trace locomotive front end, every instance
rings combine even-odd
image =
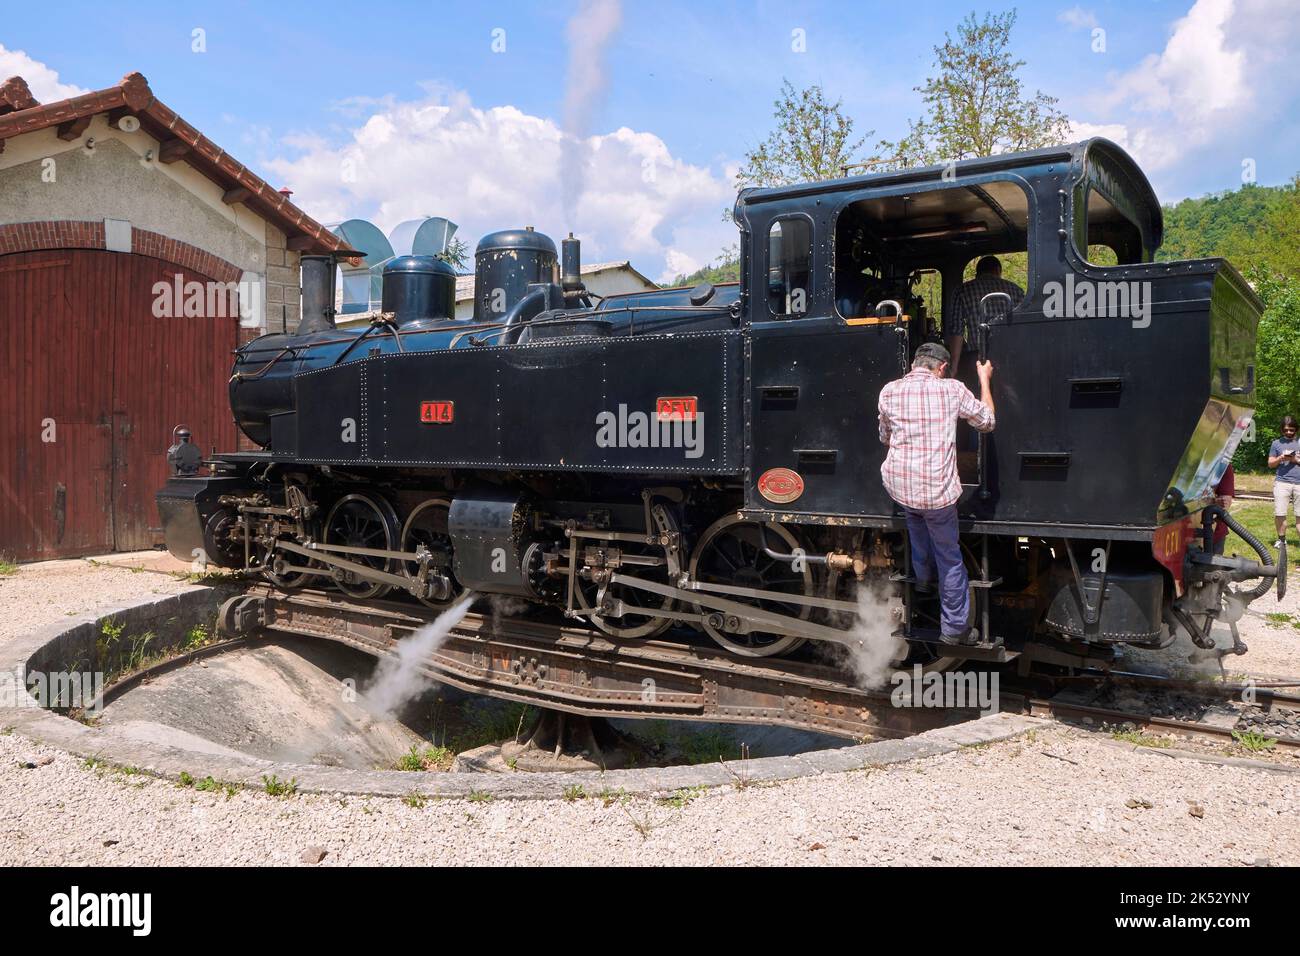
[[[1182,627],[1197,646],[1208,650],[1217,646],[1210,632],[1217,622],[1229,624],[1235,654],[1246,652],[1235,625],[1249,603],[1275,588],[1279,601],[1285,594],[1288,576],[1285,539],[1279,540],[1277,555],[1218,503],[1216,490],[1241,442],[1255,440],[1255,342],[1262,305],[1243,279],[1229,264],[1219,259],[1212,281],[1208,311],[1208,398],[1161,501],[1152,544],[1153,555],[1172,577],[1174,592],[1166,610],[1172,626]],[[1246,556],[1215,553],[1215,529],[1220,521],[1251,549]]]

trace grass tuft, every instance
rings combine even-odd
[[[394,765],[397,770],[414,772],[423,771],[448,770],[451,766],[455,756],[449,748],[438,746],[429,746],[421,750],[418,745],[413,745],[408,753],[402,755]]]
[[[1274,749],[1278,740],[1254,731],[1234,731],[1232,733],[1233,740],[1241,747],[1250,752],[1262,752]]]
[[[283,797],[291,797],[297,794],[297,785],[296,778],[286,781],[280,781],[276,775],[262,775],[265,792],[270,796]]]

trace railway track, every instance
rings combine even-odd
[[[1300,695],[1283,692],[1289,682],[1277,682],[1279,686],[1271,686],[1267,683],[1256,684],[1196,682],[1143,674],[1097,671],[1047,679],[1036,686],[1027,682],[1021,686],[1023,713],[1074,721],[1088,719],[1096,723],[1115,726],[1128,724],[1139,729],[1215,739],[1227,742],[1235,741],[1241,730],[1226,721],[1194,720],[1158,715],[1131,709],[1094,705],[1068,695],[1068,685],[1080,686],[1089,685],[1096,690],[1124,687],[1153,694],[1175,694],[1186,699],[1199,701],[1208,708],[1233,706],[1246,700],[1266,712],[1300,714]],[[1300,750],[1300,737],[1268,734],[1274,746],[1284,750]],[[1044,687],[1059,688],[1067,684],[1067,693],[1048,696],[1042,692]]]
[[[901,737],[978,717],[976,708],[898,707],[891,699],[891,688],[868,690],[855,686],[852,674],[836,666],[781,658],[738,659],[710,643],[687,644],[658,640],[612,640],[586,628],[503,614],[471,613],[419,665],[424,676],[475,693],[586,716],[655,718],[785,726],[857,739]],[[1259,707],[1300,712],[1300,697],[1280,687],[1210,684],[1113,671],[1078,669],[1066,676],[1022,676],[1005,667],[1000,673],[999,709],[1077,722],[1086,720],[1232,741],[1234,728],[1213,722],[1180,719],[1089,703],[1069,689],[1125,686],[1154,694],[1172,692],[1213,705],[1236,701],[1248,690]],[[434,621],[436,614],[403,602],[377,601],[360,604],[324,591],[285,592],[259,585],[223,604],[218,626],[229,637],[250,637],[265,631],[337,641],[378,657],[394,653],[396,643]],[[1277,748],[1300,749],[1300,738],[1278,736]]]

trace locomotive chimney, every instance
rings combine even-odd
[[[300,260],[301,278],[301,320],[297,330],[300,335],[335,329],[334,295],[335,291],[335,261],[331,255],[303,255]]]
[[[571,231],[567,238],[562,240],[562,259],[561,282],[562,288],[566,297],[574,296],[585,289],[581,279],[581,263],[580,242]]]

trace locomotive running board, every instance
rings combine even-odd
[[[890,689],[857,689],[848,673],[825,665],[779,659],[740,660],[718,648],[656,641],[614,642],[590,630],[530,620],[470,614],[422,664],[421,671],[428,678],[474,693],[589,716],[651,718],[785,726],[855,739],[900,737],[978,716],[974,709],[910,708],[893,706]],[[388,601],[359,604],[317,591],[288,593],[258,587],[226,602],[218,619],[223,632],[249,637],[264,631],[332,640],[380,657],[393,654],[397,642],[437,618],[434,612]]]

